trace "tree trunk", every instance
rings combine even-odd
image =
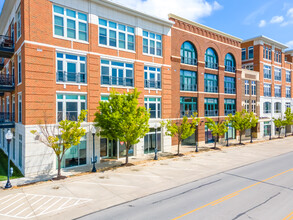
[[[128,155],[129,147],[127,143],[126,145],[126,161],[125,163],[127,166],[128,162]]]
[[[284,127],[285,131],[285,137],[287,137],[286,130],[286,126]]]
[[[281,128],[279,128],[279,137],[280,139]]]
[[[61,175],[61,160],[60,156],[57,157],[58,163],[58,170],[57,177],[58,179]]]
[[[178,144],[177,153],[179,156],[180,152],[180,140],[178,138]]]
[[[241,140],[242,135],[242,131],[240,131],[240,143],[239,143],[241,146],[242,142],[241,143],[242,138]]]
[[[216,149],[216,145],[217,139],[215,139],[214,142],[214,149]]]

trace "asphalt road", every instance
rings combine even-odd
[[[139,219],[153,220],[158,219],[162,220],[167,219],[217,220],[222,219],[229,220],[233,219],[278,220],[286,220],[293,219],[293,152],[265,160],[235,169],[226,171],[215,175],[158,193],[116,206],[78,218],[83,220],[98,219],[141,220]]]

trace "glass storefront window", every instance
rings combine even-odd
[[[150,153],[154,153],[156,145],[157,143],[157,150],[160,151],[161,151],[161,128],[158,128],[156,133],[154,128],[150,128],[150,130],[148,134],[144,137],[144,153],[146,154]]]
[[[121,142],[117,143],[119,144],[119,157],[126,157],[126,147],[125,143]],[[131,146],[128,152],[128,156],[133,156],[134,150],[133,151],[133,146]]]
[[[196,144],[196,136],[194,132],[191,136],[183,140],[182,141],[182,145],[184,145],[195,146]]]

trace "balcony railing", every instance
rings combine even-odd
[[[62,71],[58,71],[57,74],[57,82],[75,83],[86,83],[86,73],[74,73]]]
[[[180,84],[180,90],[183,91],[197,91],[197,85],[187,84]]]
[[[144,83],[145,88],[148,88],[161,89],[161,81],[159,80],[145,80],[145,85]]]
[[[232,66],[225,66],[225,71],[230,72],[236,73],[234,72],[236,72],[236,68]]]
[[[236,94],[236,89],[234,88],[226,88],[224,89],[226,94]]]
[[[185,116],[187,117],[191,117],[193,114],[197,112],[198,111],[180,111],[180,116],[181,118]]]
[[[196,58],[192,58],[181,56],[181,63],[192,65],[197,65],[197,59]]]
[[[214,86],[215,87],[209,86],[205,86],[205,92],[216,93],[218,93],[218,87]]]
[[[11,58],[14,52],[14,46],[13,39],[9,36],[0,35],[0,57],[9,58]]]
[[[218,110],[205,110],[205,116],[218,116]]]
[[[4,112],[0,112],[0,128],[9,128],[14,127],[15,119],[15,115],[14,113]]]
[[[119,86],[124,86],[133,87],[134,85],[134,79],[132,78],[117,77],[107,76],[101,76],[101,85]]]
[[[230,110],[225,110],[225,116],[229,115],[230,114],[235,115],[236,111],[237,110],[234,109]]]
[[[4,61],[5,59],[4,58],[0,58],[0,69],[1,71],[4,67]]]
[[[208,68],[214,69],[218,69],[218,64],[216,63],[206,61],[205,63],[205,67]]]
[[[14,85],[14,75],[0,74],[0,91],[13,91],[15,86]]]

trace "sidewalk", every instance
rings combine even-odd
[[[224,147],[220,150],[216,150],[200,153],[189,153],[184,156],[144,163],[129,167],[123,167],[119,169],[114,169],[103,172],[95,173],[68,178],[60,181],[49,181],[44,183],[8,190],[0,190],[0,219],[14,219],[19,218],[42,219],[71,219],[112,206],[165,190],[197,180],[221,172],[269,158],[293,151],[293,136],[288,138],[235,147]]]

